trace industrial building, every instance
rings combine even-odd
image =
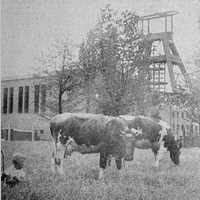
[[[17,139],[21,140],[25,139],[27,140],[46,139],[49,132],[49,121],[43,114],[46,108],[45,103],[46,105],[46,86],[42,82],[42,78],[38,78],[30,76],[22,77],[8,77],[1,80],[1,113],[1,129],[2,137],[9,140],[13,140]]]

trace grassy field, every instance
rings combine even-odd
[[[136,150],[134,161],[126,163],[126,168],[119,173],[115,167],[114,161],[112,162],[112,166],[106,170],[104,181],[97,180],[98,172],[98,163],[99,155],[95,154],[91,155],[81,155],[75,152],[72,157],[65,161],[65,176],[61,177],[57,175],[52,175],[50,167],[50,143],[46,142],[9,142],[2,142],[2,148],[4,151],[6,159],[6,166],[9,166],[13,152],[22,152],[27,156],[27,160],[25,164],[25,170],[28,176],[27,181],[13,188],[2,185],[1,194],[3,199],[7,199],[42,200],[47,199],[62,200],[96,200],[100,199],[107,200],[113,199],[136,200],[156,200],[160,199],[165,200],[167,199],[172,200],[196,200],[200,199],[200,148],[182,149],[181,159],[181,163],[179,167],[174,166],[170,160],[168,154],[165,155],[158,170],[157,170],[152,167],[153,159],[153,155],[151,151],[143,150]]]

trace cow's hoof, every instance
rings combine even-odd
[[[54,174],[56,171],[55,161],[53,157],[51,160],[51,170]]]

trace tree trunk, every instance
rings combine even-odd
[[[58,108],[58,112],[61,113],[62,113],[62,94],[60,90],[59,95]]]
[[[89,78],[86,82],[86,112],[87,114],[90,110],[90,82]]]

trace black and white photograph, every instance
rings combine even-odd
[[[1,153],[1,200],[200,200],[200,0],[13,0],[1,0]]]

